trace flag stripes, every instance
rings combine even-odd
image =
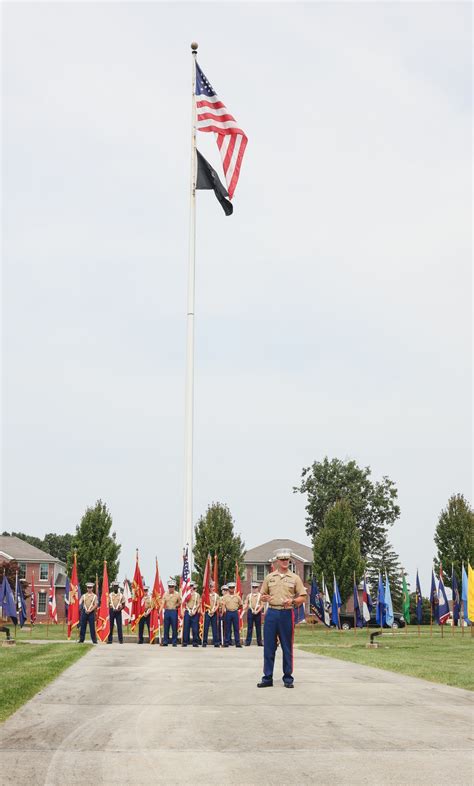
[[[225,105],[218,97],[196,61],[196,126],[199,131],[215,133],[217,144],[221,158],[230,200],[232,198],[239,179],[241,165],[248,141],[247,137]]]

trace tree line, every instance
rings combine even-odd
[[[394,607],[402,608],[402,577],[406,573],[389,539],[389,530],[400,516],[397,487],[387,475],[377,482],[372,478],[370,467],[359,467],[356,462],[325,458],[302,470],[300,485],[293,488],[294,493],[306,494],[306,531],[313,544],[313,573],[319,581],[323,573],[329,586],[335,573],[342,598],[347,598],[352,591],[354,573],[358,581],[365,574],[371,590],[376,591],[379,572],[388,574]],[[94,506],[87,508],[74,534],[59,535],[49,532],[43,539],[19,532],[5,533],[17,536],[66,563],[69,575],[72,566],[73,552],[77,551],[78,572],[81,582],[93,581],[102,575],[103,559],[107,560],[108,575],[111,581],[118,577],[121,546],[117,541],[110,512],[101,499]],[[227,505],[214,501],[199,518],[194,529],[194,578],[201,587],[207,555],[218,556],[218,576],[220,584],[234,579],[237,564],[239,572],[243,576],[245,544],[240,534],[236,532],[234,519]],[[460,578],[462,561],[474,563],[474,511],[462,494],[454,494],[440,513],[434,536],[436,548],[435,567],[444,566],[445,584],[451,587],[451,566]]]

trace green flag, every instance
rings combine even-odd
[[[402,610],[404,619],[407,624],[411,623],[410,622],[410,601],[409,594],[406,582],[405,576],[403,573],[402,580]]]

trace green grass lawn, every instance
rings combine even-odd
[[[470,629],[465,629],[463,637],[461,629],[456,629],[453,637],[451,628],[445,630],[442,638],[439,626],[433,626],[432,637],[428,626],[421,627],[421,636],[417,636],[417,627],[392,632],[387,629],[382,636],[376,639],[379,643],[379,649],[367,649],[369,638],[367,630],[360,630],[355,635],[354,630],[342,631],[322,629],[318,626],[308,625],[298,625],[295,630],[295,644],[305,651],[413,676],[436,682],[474,691],[474,637],[471,638]]]
[[[0,648],[0,722],[5,719],[61,673],[65,669],[89,651],[89,646],[76,646],[51,643],[47,644],[28,645],[18,642],[16,646],[4,647]]]

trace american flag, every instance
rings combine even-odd
[[[183,607],[186,601],[191,594],[190,583],[190,576],[188,554],[188,547],[187,545],[183,553],[183,563],[182,572],[180,580],[180,591],[182,600]]]
[[[218,97],[215,91],[199,66],[196,61],[196,83],[195,87],[197,116],[197,129],[204,132],[214,132],[221,157],[230,200],[232,199],[239,177],[241,164],[248,140],[245,134],[224,104]]]
[[[53,623],[57,624],[58,622],[56,603],[54,581],[52,575],[49,591],[48,603],[49,611],[49,618]]]

